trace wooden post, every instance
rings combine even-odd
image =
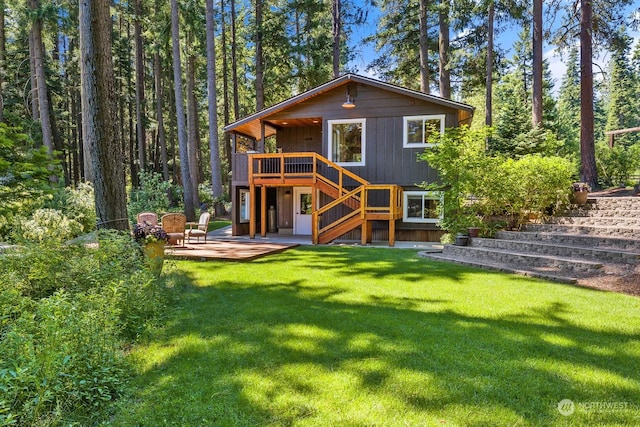
[[[391,248],[395,245],[395,219],[391,218],[389,220],[389,239],[388,243]]]
[[[361,229],[361,243],[363,246],[367,245],[368,237],[368,233],[369,223],[370,222],[365,219],[362,224]]]
[[[266,238],[267,230],[267,188],[264,184],[261,188],[261,236]]]
[[[255,239],[256,227],[256,216],[255,197],[256,193],[255,189],[255,185],[251,184],[249,188],[250,188],[249,199],[250,197],[249,205],[250,213],[249,236],[251,239]]]

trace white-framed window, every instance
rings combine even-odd
[[[439,115],[411,116],[403,116],[403,148],[422,148],[434,146],[428,141],[433,132],[440,132],[441,135],[444,134],[445,126],[445,114]]]
[[[245,223],[250,222],[250,214],[251,204],[250,195],[250,191],[246,189],[240,189],[239,192],[239,198],[240,202],[239,204],[240,208],[239,217],[239,223]]]
[[[442,218],[439,207],[443,202],[443,193],[435,191],[404,191],[403,215],[403,222],[433,223],[438,223]]]
[[[328,120],[329,136],[328,158],[332,161],[340,165],[349,166],[365,166],[366,119],[362,118],[360,119]]]

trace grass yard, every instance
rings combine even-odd
[[[210,220],[207,230],[208,231],[212,231],[231,225],[231,220],[221,219]]]
[[[139,370],[131,396],[120,404],[112,420],[113,425],[252,426],[558,426],[640,425],[640,298],[602,292],[420,259],[413,250],[327,246],[298,248],[247,263],[179,261],[173,274],[185,276],[178,306],[165,327],[130,354]],[[561,410],[572,415],[561,415],[557,405],[566,398]]]

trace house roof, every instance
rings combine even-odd
[[[472,115],[474,110],[473,106],[441,97],[420,92],[364,76],[353,74],[346,74],[335,79],[329,81],[321,85],[260,111],[225,126],[224,130],[228,132],[234,132],[246,135],[260,140],[262,133],[261,129],[263,122],[265,127],[265,137],[275,134],[277,129],[263,121],[270,116],[309,99],[352,82],[368,85],[407,96],[461,111],[466,112],[468,116]]]

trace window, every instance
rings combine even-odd
[[[439,207],[443,201],[443,192],[404,191],[403,221],[408,222],[433,223],[438,223],[442,217],[441,216]]]
[[[328,120],[329,132],[329,159],[338,164],[350,166],[365,166],[365,119],[354,119],[350,120]]]
[[[422,148],[431,146],[434,144],[428,143],[430,136],[435,132],[444,133],[445,123],[445,115],[430,115],[426,116],[412,116],[404,117],[403,136],[403,148]]]
[[[240,206],[239,218],[239,222],[242,223],[250,222],[250,211],[251,207],[250,196],[250,191],[242,188],[239,192]]]

